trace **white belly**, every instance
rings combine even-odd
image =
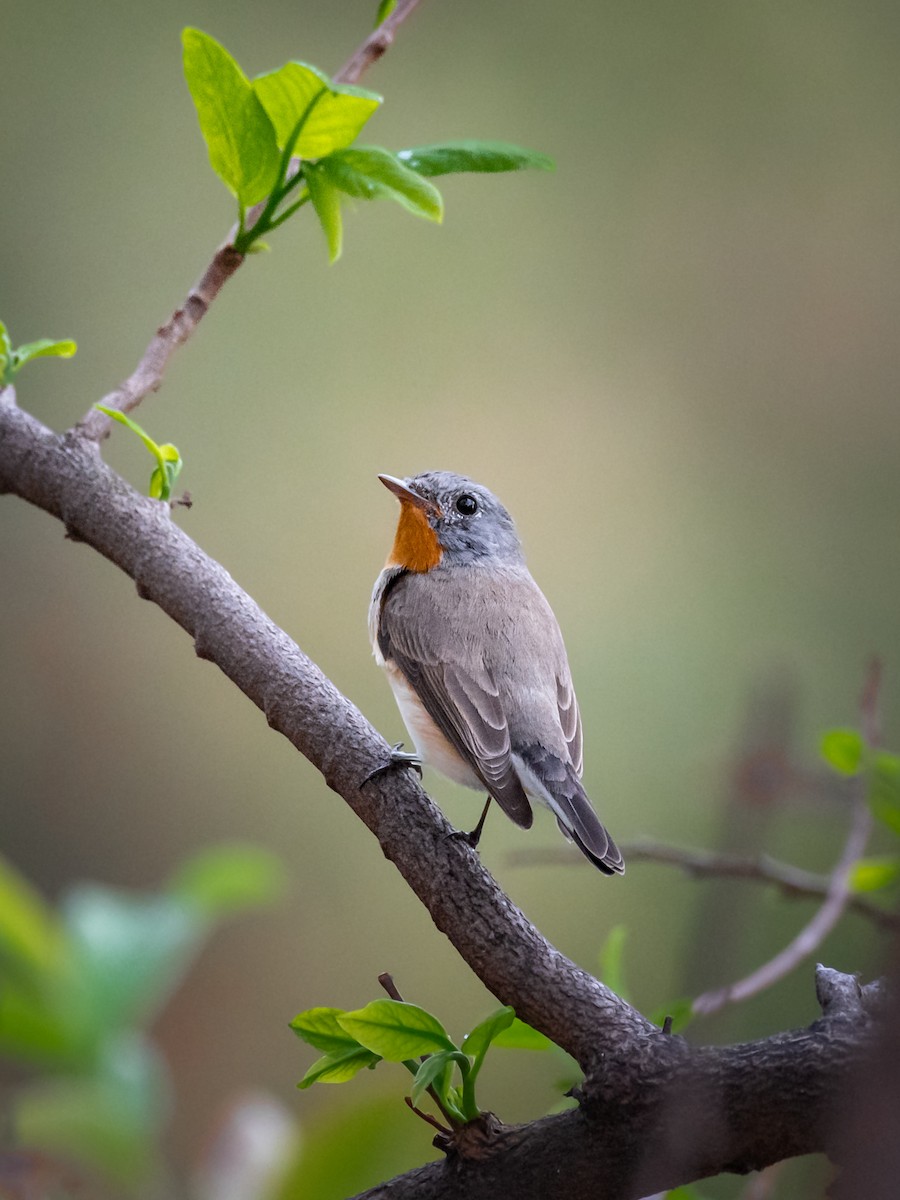
[[[476,790],[484,790],[484,786],[475,773],[461,757],[429,716],[405,678],[397,668],[389,663],[383,663],[402,717],[422,761],[440,772],[453,781]]]

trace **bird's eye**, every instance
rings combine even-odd
[[[467,494],[463,494],[456,500],[455,505],[458,512],[464,516],[469,516],[475,513],[478,508],[478,503],[474,496]]]

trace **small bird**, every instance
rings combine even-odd
[[[418,754],[392,750],[392,763],[429,764],[454,781],[489,794],[480,821],[466,840],[476,846],[492,798],[517,825],[528,829],[533,822],[532,799],[550,807],[562,832],[606,875],[624,872],[623,857],[594,811],[582,785],[582,726],[562,636],[551,608],[527,569],[511,515],[488,489],[463,476],[444,471],[430,471],[402,480],[385,474],[377,477],[400,500],[400,517],[391,554],[375,585],[369,613],[369,629],[376,661],[384,668]]]

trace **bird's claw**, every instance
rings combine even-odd
[[[398,742],[391,747],[389,761],[377,767],[364,778],[360,786],[364,785],[385,772],[399,766],[405,767],[416,772],[421,780],[423,772],[421,760],[417,754],[403,751],[403,742]]]

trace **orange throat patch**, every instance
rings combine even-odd
[[[398,566],[410,571],[420,573],[427,572],[439,564],[443,553],[434,530],[422,510],[410,503],[401,501],[401,512],[392,549],[387,561],[387,566]]]

